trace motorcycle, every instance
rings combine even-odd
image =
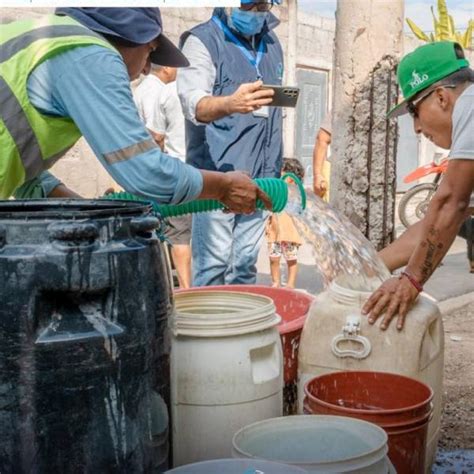
[[[438,163],[434,161],[426,165],[419,167],[407,175],[403,180],[407,184],[425,177],[434,174],[433,181],[419,184],[414,186],[405,192],[399,203],[398,212],[400,220],[405,227],[408,227],[423,219],[427,211],[430,200],[438,188],[440,181],[448,166],[448,159],[444,158]]]
[[[448,166],[448,159],[444,158],[438,163],[434,161],[426,165],[419,167],[407,175],[403,181],[409,183],[430,175],[434,174],[433,181],[416,185],[406,191],[399,203],[398,212],[400,220],[405,227],[408,227],[423,219],[427,211],[430,200],[438,188],[440,181]],[[470,263],[470,272],[474,274],[474,217],[468,217],[462,226],[458,235],[464,238],[467,243],[467,256]]]

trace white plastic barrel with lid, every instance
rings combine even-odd
[[[428,384],[434,391],[433,405],[434,403],[433,417],[429,425],[426,462],[428,469],[433,463],[440,431],[440,420],[442,408],[442,393],[444,358],[444,336],[442,318],[435,300],[425,294],[420,295],[406,318],[404,329],[398,332],[394,320],[386,331],[381,331],[379,325],[381,320],[370,326],[366,316],[361,315],[361,308],[371,292],[356,291],[350,288],[354,281],[346,279],[339,279],[332,283],[328,290],[318,295],[310,311],[303,330],[300,345],[298,368],[298,409],[302,413],[304,394],[304,385],[315,376],[341,370],[362,370],[391,372],[414,378]]]
[[[395,471],[387,456],[387,435],[384,430],[371,423],[347,417],[322,415],[304,415],[275,418],[257,422],[243,428],[236,433],[233,439],[233,456],[246,458],[270,460],[299,467],[310,473],[393,474]]]
[[[283,359],[280,337],[277,328],[280,318],[275,312],[273,301],[267,297],[246,293],[215,291],[203,292],[188,290],[176,293],[171,358],[171,379],[173,446],[174,466],[200,461],[228,457],[231,451],[232,437],[238,429],[255,421],[282,415]]]

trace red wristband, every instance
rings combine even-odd
[[[419,293],[421,293],[423,290],[423,286],[417,281],[408,273],[404,271],[401,274],[401,275],[406,277]]]

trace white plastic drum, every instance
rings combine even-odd
[[[371,423],[346,417],[318,415],[304,415],[298,416],[282,417],[258,422],[243,428],[233,437],[233,457],[257,458],[279,462],[302,468],[309,473],[346,473],[369,474],[385,474],[392,472],[387,455],[387,436],[384,430]]]
[[[202,292],[190,290],[176,293],[171,360],[173,451],[174,467],[194,462],[228,457],[231,453],[232,439],[235,432],[245,425],[282,414],[283,359],[280,337],[277,328],[280,318],[276,315],[273,301],[267,297],[245,293],[216,291]]]

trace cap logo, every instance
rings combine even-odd
[[[412,74],[412,79],[409,83],[413,90],[416,86],[417,87],[425,82],[429,79],[428,75],[426,74],[421,75],[414,70]]]

